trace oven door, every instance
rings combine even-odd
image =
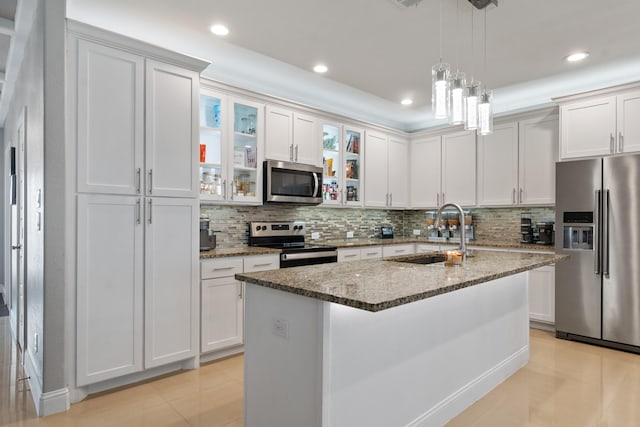
[[[314,251],[309,251],[289,253],[282,253],[280,256],[280,268],[284,268],[319,264],[337,262],[337,248],[336,250]]]
[[[264,165],[264,203],[281,203],[305,205],[316,205],[322,203],[322,168],[317,166],[295,163],[270,160],[265,160]]]

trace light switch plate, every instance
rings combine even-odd
[[[414,229],[413,231],[413,235],[416,236],[422,235],[421,234],[421,230],[419,229]]]

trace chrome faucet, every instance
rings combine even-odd
[[[465,262],[467,257],[466,243],[465,228],[465,222],[464,213],[460,205],[453,203],[447,203],[440,206],[437,212],[434,225],[436,228],[440,226],[441,216],[443,210],[448,207],[452,207],[458,210],[459,214],[460,222],[460,250],[462,254],[462,261]]]

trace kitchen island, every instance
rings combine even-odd
[[[448,267],[441,263],[423,265],[406,262],[421,255],[340,264],[327,264],[237,275],[236,279],[246,281],[245,348],[245,425],[251,426],[420,426],[443,425],[525,364],[529,356],[527,282],[526,271],[560,261],[563,257],[559,255],[481,251],[460,267]]]

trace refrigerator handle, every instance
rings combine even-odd
[[[603,215],[603,237],[602,241],[603,255],[603,275],[608,278],[610,273],[609,268],[610,261],[609,244],[609,189],[604,190],[603,199],[603,207],[602,211]]]
[[[594,271],[596,275],[601,275],[601,246],[601,238],[602,228],[599,223],[602,213],[602,207],[601,190],[595,190],[595,208],[596,218],[594,219],[594,223],[596,226],[596,240],[595,245],[596,253],[594,259]]]

